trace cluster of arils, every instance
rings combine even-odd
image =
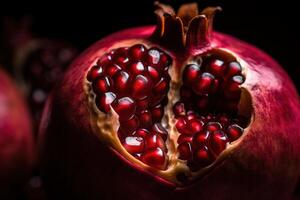
[[[161,123],[164,113],[164,108],[168,101],[167,97],[167,93],[169,89],[170,76],[168,74],[168,69],[171,64],[171,60],[169,56],[157,48],[151,48],[147,49],[144,45],[137,44],[127,48],[119,48],[111,51],[102,57],[97,61],[96,65],[91,68],[87,76],[88,81],[91,82],[93,92],[96,94],[95,102],[99,110],[104,113],[108,113],[112,108],[118,114],[120,126],[118,132],[119,138],[126,150],[133,155],[148,165],[161,169],[165,169],[167,161],[166,156],[167,149],[165,143],[168,137],[168,133]]]
[[[245,78],[242,74],[242,66],[236,61],[227,62],[215,56],[208,55],[202,57],[201,64],[190,64],[186,66],[183,72],[183,84],[180,90],[180,100],[173,105],[173,110],[176,120],[176,128],[180,135],[177,142],[179,159],[186,160],[192,171],[211,164],[226,147],[227,144],[236,140],[241,136],[248,122],[242,117],[237,114],[241,93],[240,85],[244,82]]]

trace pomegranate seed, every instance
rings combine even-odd
[[[103,72],[103,68],[99,66],[93,66],[89,71],[87,75],[87,80],[91,82],[92,82],[98,78],[102,73]]]
[[[184,116],[185,114],[185,108],[183,103],[181,102],[176,102],[174,106],[173,107],[173,112],[175,115],[175,117]]]
[[[119,49],[115,50],[113,57],[113,61],[117,64],[123,68],[126,68],[124,67],[128,64],[126,63],[129,63],[129,58],[127,56],[127,52],[128,48],[117,48]]]
[[[145,138],[149,135],[150,135],[150,132],[146,129],[140,128],[142,129],[139,129],[136,131],[134,135]]]
[[[162,139],[160,135],[156,134],[152,134],[148,135],[145,139],[145,145],[147,149],[150,149],[158,147],[164,151],[166,151],[166,146],[163,139]]]
[[[225,73],[225,78],[227,79],[235,75],[237,75],[241,74],[242,70],[242,69],[241,65],[237,62],[233,62],[229,63],[229,64]]]
[[[193,141],[193,145],[194,143],[196,147],[199,146],[206,144],[207,141],[210,135],[210,132],[206,130],[207,131],[202,131],[194,135]]]
[[[196,133],[201,131],[203,128],[204,122],[203,122],[199,119],[192,119],[187,122],[188,124],[188,133],[192,135]]]
[[[232,142],[238,139],[242,134],[244,130],[243,129],[243,128],[236,124],[234,124],[230,125],[227,129],[227,132],[230,142]]]
[[[189,66],[188,64],[184,70],[183,75],[183,80],[184,84],[192,84],[196,79],[199,76],[200,72],[200,66],[195,64],[190,64]]]
[[[136,101],[137,109],[137,111],[141,111],[147,109],[149,104],[149,98],[144,98],[144,99]]]
[[[200,77],[199,75],[193,83],[193,87],[192,87],[194,92],[199,95],[208,94],[213,86],[215,78],[214,77],[212,74],[206,72],[202,74],[201,75]]]
[[[219,130],[223,129],[222,128],[222,125],[218,122],[208,122],[206,126],[206,130],[213,132]]]
[[[182,134],[190,134],[189,130],[188,129],[187,121],[185,117],[182,117],[178,118],[178,119],[175,125],[175,126],[178,132]]]
[[[138,115],[140,122],[140,126],[144,128],[149,128],[152,124],[152,118],[151,113],[147,110],[143,110],[145,111],[141,111]]]
[[[138,75],[133,81],[132,86],[132,96],[136,99],[142,99],[146,97],[147,97],[148,92],[151,87],[151,83],[146,77],[142,75]]]
[[[187,119],[189,120],[196,119],[200,119],[199,115],[196,113],[192,111],[188,111],[187,114]]]
[[[128,134],[132,134],[139,126],[140,120],[134,115],[128,120],[120,123],[120,129],[124,132]]]
[[[164,99],[166,98],[166,94],[160,94],[156,95],[152,94],[150,98],[149,106],[152,107],[162,104]]]
[[[207,70],[214,75],[214,76],[219,77],[223,76],[226,66],[224,65],[224,61],[217,59],[213,59],[209,64],[207,67],[208,68]]]
[[[140,44],[135,44],[137,45],[133,45],[132,48],[131,46],[128,52],[128,54],[131,59],[135,61],[140,61],[143,57],[145,53],[146,49],[146,47],[144,45]]]
[[[162,52],[160,54],[160,60],[158,66],[161,68],[159,69],[164,69],[164,70],[168,69],[168,65],[169,67],[171,63],[171,58],[166,54]]]
[[[93,90],[96,94],[100,94],[108,92],[112,87],[112,82],[111,78],[110,78],[106,76],[100,76],[94,83],[93,81],[92,87],[93,85]]]
[[[112,54],[110,53],[103,55],[99,60],[98,58],[97,65],[99,66],[103,66],[111,62],[112,58]]]
[[[137,75],[142,74],[145,70],[145,68],[142,62],[133,62],[135,63],[131,63],[128,67],[129,74],[130,73],[133,75]]]
[[[160,135],[163,140],[166,141],[168,137],[168,133],[166,129],[160,124],[159,123],[155,123],[152,127],[151,131],[153,134],[157,134]]]
[[[155,48],[150,48],[145,57],[145,61],[148,65],[153,66],[159,63],[160,57],[160,52]]]
[[[142,154],[140,160],[141,158],[141,161],[155,168],[163,170],[166,166],[166,157],[164,151],[159,148],[154,148],[156,149],[151,149],[144,151],[146,152]]]
[[[124,148],[130,153],[133,154],[137,153],[141,153],[144,149],[144,141],[142,137],[129,136],[125,138],[125,140],[123,144]]]
[[[115,64],[109,64],[105,66],[105,72],[108,76],[112,77],[118,72],[121,70],[121,67]]]
[[[227,115],[223,114],[222,114],[218,116],[218,120],[221,124],[223,126],[227,126],[229,123],[229,119]]]
[[[178,138],[177,143],[180,144],[184,142],[190,142],[190,144],[193,140],[193,137],[191,136],[181,134]]]
[[[164,109],[160,104],[156,106],[151,109],[151,112],[152,118],[154,122],[160,122],[163,117],[164,111]]]
[[[119,120],[121,121],[125,121],[131,118],[135,112],[136,108],[135,101],[128,97],[124,97],[117,100],[112,103],[112,106],[115,111],[119,116]]]
[[[166,94],[167,90],[168,92],[169,87],[168,83],[166,79],[167,78],[162,77],[158,83],[154,86],[153,90],[154,94]]]
[[[130,81],[130,77],[128,73],[124,71],[119,71],[119,72],[115,74],[113,78],[115,87],[115,90],[120,94],[122,94],[126,92],[129,86]]]
[[[244,81],[244,77],[239,75],[235,75],[237,76],[233,76],[230,80],[226,86],[226,88],[229,92],[233,93],[231,92],[239,92],[240,90],[240,86]]]
[[[226,147],[227,142],[228,144],[228,139],[225,133],[221,130],[214,131],[210,138],[210,146],[213,152],[217,155],[219,155]]]
[[[206,166],[212,163],[213,160],[211,155],[207,147],[205,146],[203,146],[196,150],[196,152],[194,154],[194,158],[197,162],[197,164],[202,166]]]
[[[104,94],[99,96],[96,98],[96,102],[97,108],[101,111],[105,113],[108,113],[110,110],[110,106],[114,101],[116,99],[116,95],[115,94],[111,92],[108,92]]]
[[[154,84],[155,84],[159,81],[160,77],[160,76],[157,70],[154,68],[150,66],[148,66],[148,75],[151,79]]]
[[[179,159],[184,160],[190,160],[192,157],[192,151],[191,144],[187,142],[184,142],[178,145]]]

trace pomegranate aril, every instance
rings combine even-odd
[[[129,88],[130,79],[130,75],[126,72],[124,71],[120,71],[114,75],[113,79],[115,87],[114,88],[118,95],[126,93],[128,88]]]
[[[226,147],[227,142],[228,144],[228,139],[225,133],[221,130],[217,130],[212,133],[210,137],[210,147],[215,154],[216,156],[220,154]]]
[[[238,139],[242,134],[244,130],[243,128],[236,124],[234,124],[230,125],[227,129],[227,131],[226,131],[229,138],[230,142],[232,142]]]
[[[151,83],[150,80],[146,79],[148,78],[142,75],[139,75],[133,80],[132,84],[132,88],[131,90],[133,98],[138,99],[142,99],[148,96],[146,95],[148,94],[151,87]]]
[[[91,82],[92,82],[98,78],[103,72],[103,68],[100,66],[93,66],[89,71],[87,75],[87,80]]]
[[[196,147],[202,146],[202,145],[206,144],[208,139],[210,136],[210,132],[206,130],[195,134],[193,138],[193,145]]]
[[[149,78],[151,79],[154,84],[155,84],[159,81],[160,77],[160,75],[156,69],[150,66],[148,66],[148,73],[147,73]]]
[[[98,58],[97,64],[98,66],[102,66],[107,64],[111,62],[112,58],[112,53],[106,53],[108,54],[104,54],[99,60]]]
[[[168,133],[166,129],[159,123],[155,123],[152,127],[151,129],[151,133],[157,134],[161,136],[164,141],[166,141],[168,137]]]
[[[149,98],[148,97],[141,100],[138,100],[136,101],[137,111],[142,111],[147,109],[149,104]]]
[[[188,142],[184,142],[180,144],[179,143],[177,150],[178,148],[179,156],[178,158],[182,160],[190,160],[192,157],[192,148],[190,143]]]
[[[196,81],[197,78],[201,72],[200,71],[200,66],[196,64],[189,64],[191,65],[187,65],[183,72],[183,80],[184,84],[188,84],[187,85],[191,84],[195,81]]]
[[[188,127],[187,129],[189,134],[193,134],[192,135],[196,133],[201,131],[203,128],[204,123],[199,119],[190,119],[192,120],[188,120]]]
[[[167,93],[165,92],[167,92],[169,88],[168,81],[167,82],[166,78],[162,77],[159,81],[154,87],[153,89],[154,95],[163,95]]]
[[[138,129],[134,134],[134,135],[145,138],[149,135],[150,135],[150,132],[146,129],[140,128],[142,129]]]
[[[160,122],[163,117],[164,113],[164,109],[160,104],[156,106],[152,108],[151,107],[151,112],[152,118],[154,122]]]
[[[112,86],[112,81],[110,77],[105,76],[101,76],[95,80],[92,85],[93,87],[93,91],[97,94],[102,94],[107,92],[111,90]]]
[[[141,137],[131,136],[129,136],[125,138],[123,144],[124,148],[130,153],[133,154],[137,153],[141,153],[144,149],[144,139]]]
[[[186,112],[185,111],[184,103],[180,102],[176,102],[173,107],[173,112],[175,116],[175,117],[184,116]]]
[[[111,77],[113,77],[117,72],[121,71],[121,67],[115,64],[110,64],[106,65],[104,69],[106,74]]]
[[[140,123],[140,126],[144,128],[149,128],[152,124],[152,118],[151,113],[147,110],[145,110],[140,112],[139,111],[138,115]]]
[[[201,119],[199,115],[193,111],[188,111],[187,114],[187,118],[188,120],[197,119]]]
[[[116,95],[112,92],[109,92],[105,93],[101,95],[100,95],[96,98],[96,102],[97,108],[101,111],[105,113],[108,113],[110,110],[110,105],[115,101],[116,97]]]
[[[206,130],[213,132],[219,130],[223,129],[222,128],[222,125],[218,122],[208,122],[206,126]]]
[[[153,66],[157,65],[159,63],[160,59],[160,54],[159,50],[155,49],[157,48],[152,48],[150,49],[149,49],[145,56],[145,61],[148,65]]]
[[[133,60],[136,61],[140,61],[143,57],[146,51],[146,47],[144,45],[140,44],[136,44],[129,48],[128,53],[129,57]]]
[[[203,146],[199,148],[194,152],[193,157],[193,159],[196,161],[198,166],[204,167],[212,163],[213,159],[212,155],[211,154],[206,146]]]
[[[146,149],[150,149],[158,147],[164,151],[168,150],[166,148],[166,146],[164,140],[162,139],[160,135],[156,134],[151,134],[145,137],[145,143]]]
[[[128,134],[128,135],[133,133],[139,126],[140,123],[138,118],[134,115],[128,120],[120,123],[120,129],[124,132]]]
[[[155,149],[150,149],[145,151],[140,157],[141,161],[150,166],[158,169],[163,170],[166,168],[166,156],[163,150],[159,148],[153,148]]]
[[[218,120],[222,126],[227,126],[228,125],[230,121],[227,115],[223,114],[222,114],[218,116]]]
[[[171,58],[166,54],[162,52],[161,51],[160,56],[159,66],[165,70],[166,70],[166,66],[168,68],[169,65],[170,67],[171,63]]]
[[[235,62],[230,62],[228,65],[227,69],[225,73],[225,78],[227,79],[235,75],[240,75],[242,71],[242,69],[241,65],[237,62],[233,61]]]
[[[178,132],[182,134],[189,134],[188,130],[187,129],[187,119],[186,121],[185,117],[180,117],[176,122],[175,126]]]
[[[135,112],[136,110],[136,106],[134,100],[128,97],[124,97],[119,99],[118,99],[112,103],[112,106],[114,110],[119,116],[119,120],[121,121],[125,121],[131,118]]]
[[[178,137],[177,142],[179,144],[180,144],[184,142],[190,142],[190,144],[193,140],[193,137],[188,135],[184,135],[182,134]]]
[[[144,73],[146,69],[145,68],[142,62],[134,62],[130,64],[129,63],[128,69],[129,73],[131,73],[133,75],[138,75]]]
[[[213,59],[209,64],[207,67],[207,70],[215,76],[218,77],[224,76],[223,75],[225,71],[226,67],[224,63],[225,62],[219,59]]]
[[[215,77],[211,74],[206,72],[197,77],[195,81],[193,82],[192,87],[194,92],[199,95],[202,95],[210,93],[214,83]]]

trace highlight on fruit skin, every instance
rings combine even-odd
[[[169,6],[155,2],[158,25],[139,27],[117,32],[97,42],[78,57],[48,100],[40,127],[40,159],[43,179],[51,197],[90,199],[253,199],[293,199],[300,172],[300,132],[295,121],[300,121],[300,105],[297,93],[291,81],[282,68],[268,55],[251,45],[219,32],[213,31],[212,25],[215,12],[222,9],[210,7],[199,12],[197,4],[186,4],[179,8],[177,13]]]
[[[24,184],[32,171],[33,164],[35,156],[33,135],[31,128],[31,118],[25,101],[21,93],[8,75],[0,68],[0,199],[16,199],[22,190]]]

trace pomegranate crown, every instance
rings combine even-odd
[[[175,49],[192,48],[197,48],[202,47],[209,46],[212,32],[213,23],[213,19],[216,12],[222,10],[221,7],[208,7],[203,10],[199,12],[197,3],[191,3],[182,5],[178,10],[177,15],[171,6],[163,4],[159,2],[155,2],[154,4],[156,8],[155,13],[158,18],[158,23],[156,29],[153,34],[152,38],[160,41],[163,45],[171,47]]]

